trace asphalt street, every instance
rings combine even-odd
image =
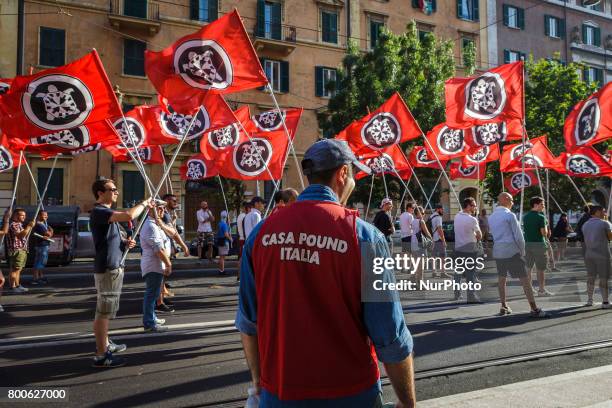
[[[244,406],[249,377],[238,334],[233,327],[237,303],[237,284],[235,276],[217,276],[216,269],[197,265],[193,260],[181,260],[172,277],[176,313],[162,316],[171,330],[160,334],[142,333],[141,320],[143,281],[134,267],[126,275],[118,318],[111,323],[112,338],[127,345],[127,366],[109,371],[91,368],[94,345],[91,329],[95,299],[92,276],[86,264],[51,269],[48,274],[52,284],[46,287],[34,287],[25,295],[3,295],[0,301],[7,311],[0,314],[0,387],[58,387],[68,390],[69,400],[48,406],[92,407],[101,406],[125,407],[142,406],[187,407],[195,406],[234,407]],[[583,263],[577,259],[559,265],[561,272],[551,273],[548,278],[549,288],[556,296],[536,299],[552,316],[547,319],[533,319],[527,316],[528,307],[517,281],[509,280],[510,305],[515,312],[509,316],[497,317],[499,306],[496,302],[496,276],[491,264],[480,276],[484,287],[480,294],[486,304],[469,305],[452,301],[452,292],[412,293],[402,297],[406,320],[414,337],[417,376],[430,370],[589,342],[612,339],[612,311],[582,307],[586,299]],[[422,400],[583,369],[612,363],[609,347],[586,352],[481,369],[457,374],[433,377],[424,376],[417,381],[418,398]],[[385,384],[385,400],[394,401],[391,387]],[[26,402],[19,404],[0,399],[2,406],[27,406]]]

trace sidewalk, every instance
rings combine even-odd
[[[45,269],[45,273],[48,273],[50,277],[58,273],[62,274],[79,273],[93,273],[93,258],[82,258],[64,266],[50,266]],[[205,261],[200,265],[197,257],[191,257],[187,258],[179,257],[172,261],[173,266],[173,270],[201,269],[203,270],[212,269],[216,270],[218,264]],[[140,254],[135,254],[126,258],[126,263],[125,272],[131,272],[140,271]],[[225,266],[227,269],[237,268],[238,262],[234,256],[229,259],[226,259]]]
[[[597,408],[612,407],[612,365],[600,367],[521,382],[460,394],[453,395],[424,401],[418,403],[418,408],[490,408],[494,407],[517,408],[535,407],[540,408]]]

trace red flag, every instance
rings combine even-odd
[[[523,61],[500,66],[477,76],[466,78],[452,78],[446,81],[445,85],[446,107],[446,122],[449,127],[456,128],[468,128],[475,125],[498,121],[524,118],[523,105]]]
[[[63,130],[50,134],[31,138],[29,141],[22,139],[13,138],[8,140],[11,147],[16,150],[23,150],[36,153],[46,158],[61,154],[74,155],[75,150],[82,152],[86,147],[88,151],[92,151],[90,146],[101,145],[115,145],[121,142],[119,137],[108,120],[98,122],[91,123],[76,128]]]
[[[475,149],[470,150],[470,153],[464,156],[462,161],[462,165],[466,167],[474,165],[480,163],[486,163],[499,160],[500,156],[499,147],[498,143],[490,146],[485,146]]]
[[[266,85],[268,81],[250,41],[237,10],[235,10],[202,27],[199,31],[181,38],[169,47],[159,52],[145,51],[145,70],[149,79],[160,94],[167,98],[171,105],[178,111],[185,113],[203,104],[202,100],[208,90],[224,94],[251,89]]]
[[[353,122],[349,125],[336,136],[337,139],[346,140],[351,148],[357,155],[372,150],[382,150],[390,146],[413,139],[420,137],[423,133],[400,95],[397,92],[392,96],[376,110],[360,119]]]
[[[589,177],[612,176],[612,166],[609,161],[591,146],[576,147],[572,152],[563,152],[556,158],[553,169],[561,174],[566,174],[572,177]]]
[[[282,132],[270,132],[263,137],[256,135],[249,140],[245,140],[236,146],[233,146],[218,162],[219,171],[222,176],[227,178],[243,180],[277,180],[281,179],[289,144],[286,135]],[[266,165],[269,170],[266,170]]]
[[[200,140],[200,151],[203,156],[209,160],[222,160],[222,154],[231,151],[231,147],[235,146],[248,139],[242,128],[247,126],[250,119],[250,111],[248,105],[244,105],[233,112],[238,121],[226,126],[206,133]]]
[[[564,134],[566,151],[570,152],[577,147],[592,145],[608,139],[612,137],[612,83],[609,83],[585,100],[576,105],[566,119],[564,126]]]
[[[500,170],[503,172],[511,172],[522,171],[522,157],[525,156],[525,169],[533,169],[537,167],[542,168],[552,168],[555,162],[555,158],[546,145],[546,135],[532,139],[524,144],[517,144],[504,146],[500,161]]]
[[[12,82],[12,79],[4,78],[0,78],[0,96],[8,92]]]
[[[413,167],[418,168],[431,168],[440,169],[440,166],[435,158],[436,157],[430,158],[427,150],[424,146],[415,146],[411,151],[408,158]],[[447,161],[441,161],[442,167],[446,168]]]
[[[191,157],[180,167],[180,175],[182,180],[188,180],[192,181],[197,180],[201,180],[218,175],[219,173],[214,161],[208,159],[203,155],[199,154]]]
[[[465,142],[465,137],[467,130],[459,129],[452,129],[443,123],[436,126],[429,132],[428,132],[426,137],[429,143],[426,146],[430,157],[435,158],[436,154],[439,160],[450,160],[450,159],[463,156],[468,153],[468,148]],[[433,148],[433,152],[428,151]]]
[[[511,195],[515,195],[519,193],[524,188],[540,185],[536,173],[532,171],[526,171],[523,178],[522,176],[522,172],[515,173],[510,176],[504,180],[504,185],[508,191]]]
[[[481,125],[477,125],[466,131],[466,144],[471,147],[476,147],[489,146],[501,142],[517,140],[522,140],[523,131],[523,127],[520,120],[512,120],[505,122],[493,122]]]
[[[20,153],[9,146],[8,139],[5,135],[0,132],[0,173],[11,169],[19,166],[23,163],[20,159]]]
[[[401,178],[401,171],[405,176],[407,171],[411,171],[411,167],[398,144],[394,145],[380,152],[378,157],[367,158],[360,161],[372,170],[371,174],[374,175],[391,174],[395,176],[399,173]],[[355,175],[355,179],[358,180],[369,175],[361,171]]]
[[[456,161],[451,163],[449,176],[451,180],[460,179],[472,179],[481,181],[485,179],[486,171],[486,162],[479,165],[464,166],[460,161]]]
[[[136,149],[131,149],[132,153],[139,155],[144,164],[164,164],[163,154],[160,146],[148,146],[146,147],[140,147]],[[125,149],[120,149],[110,146],[105,149],[110,152],[113,157],[113,162],[133,162],[132,158],[129,154]]]
[[[9,93],[4,94],[0,103],[0,126],[9,138],[17,138],[28,139],[67,129],[71,129],[121,115],[121,110],[97,52],[95,50],[86,56],[64,66],[45,70],[33,75],[14,77]]]
[[[281,116],[277,110],[270,110],[257,115],[253,115],[247,123],[244,129],[251,133],[261,133],[279,131],[284,132]],[[303,112],[303,108],[294,108],[292,109],[282,109],[281,113],[290,134],[293,138],[295,137],[301,116]]]

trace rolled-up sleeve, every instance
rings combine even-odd
[[[363,303],[364,323],[375,348],[379,360],[385,363],[394,363],[402,361],[410,355],[413,349],[413,339],[405,323],[403,311],[400,300],[396,293],[390,293],[386,301],[367,301],[367,298]],[[363,269],[367,273],[373,273],[373,258],[386,258],[390,256],[388,245],[382,234],[374,231],[373,241],[365,243],[370,253],[367,257],[362,255]],[[377,278],[385,282],[395,282],[394,271],[385,267],[383,273]]]
[[[240,268],[240,283],[239,290],[238,309],[235,321],[236,328],[242,333],[252,336],[257,334],[257,305],[255,279],[252,262],[252,255],[253,245],[259,229],[259,224],[252,232],[246,241],[243,250]]]

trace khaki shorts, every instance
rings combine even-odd
[[[548,250],[546,244],[534,243],[526,243],[526,265],[529,271],[535,264],[537,270],[543,271],[547,269],[548,263]]]
[[[18,250],[9,255],[9,266],[11,270],[21,270],[25,268],[28,254],[26,250]]]
[[[111,319],[115,318],[118,310],[124,275],[123,267],[111,270],[107,270],[103,273],[94,273],[95,285],[97,292],[97,299],[95,317],[97,319]]]

